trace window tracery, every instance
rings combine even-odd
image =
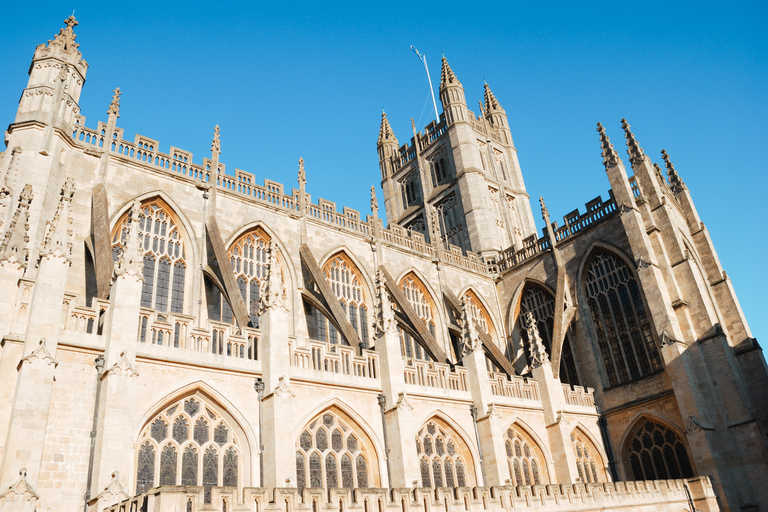
[[[521,296],[520,309],[517,322],[517,327],[526,357],[530,354],[527,326],[524,320],[527,312],[532,312],[535,319],[537,328],[547,353],[551,357],[551,349],[554,326],[555,301],[553,295],[543,287],[529,282],[525,287]],[[580,381],[572,348],[572,335],[570,327],[566,332],[561,354],[560,372],[559,377],[562,382],[580,386]]]
[[[416,445],[421,477],[421,487],[433,488],[447,486],[456,486],[463,487],[468,485],[467,465],[465,458],[469,455],[461,440],[447,428],[434,419],[427,422],[419,431],[416,437]]]
[[[139,233],[138,240],[144,254],[143,259],[144,263],[141,302],[142,307],[153,308],[160,312],[184,313],[184,288],[186,276],[186,266],[184,244],[180,230],[174,217],[165,203],[159,199],[154,199],[141,204],[138,222]],[[128,218],[130,212],[126,212],[117,223],[112,236],[112,246],[113,258],[116,262],[125,247],[125,243],[128,232]]]
[[[299,436],[296,445],[296,466],[297,485],[300,491],[309,484],[310,487],[327,489],[340,487],[347,488],[367,488],[369,484],[369,463],[371,455],[361,442],[362,434],[355,431],[351,424],[332,411],[327,411],[312,420]]]
[[[415,274],[411,272],[404,277],[400,282],[400,287],[404,296],[409,303],[413,310],[425,323],[432,336],[436,336],[436,325],[433,313],[436,309],[429,293],[424,285],[421,281]],[[403,357],[429,361],[433,361],[433,359],[427,351],[422,347],[420,343],[401,327],[398,328],[401,345],[401,353]]]
[[[582,482],[587,483],[594,483],[607,480],[602,465],[601,459],[594,444],[582,432],[577,429],[572,432],[570,436],[575,456],[578,475]]]
[[[546,482],[546,469],[541,466],[540,456],[537,451],[535,444],[513,426],[507,429],[505,437],[505,446],[510,474],[515,485],[540,485]]]
[[[218,485],[237,486],[239,481],[240,443],[230,425],[198,396],[193,396],[178,402],[159,413],[145,426],[139,438],[137,460],[137,494],[144,492],[156,485],[197,485],[200,481],[205,488],[206,499],[210,500],[210,487]],[[190,425],[194,425],[192,435],[190,439]],[[212,440],[210,435],[212,427],[214,433]]]
[[[470,290],[466,291],[463,297],[468,298],[469,314],[477,329],[483,332],[491,338],[491,340],[495,340],[495,329],[490,315],[487,310],[474,291]],[[496,372],[500,371],[487,356],[486,358],[487,371],[492,372]],[[457,353],[461,352],[460,347]]]
[[[693,471],[683,439],[671,429],[650,420],[644,420],[636,429],[634,434],[628,441],[629,463],[635,480],[645,480],[668,479],[689,478],[694,476]]]
[[[636,279],[625,262],[615,255],[604,251],[598,251],[588,268],[585,285],[588,303],[597,337],[598,344],[609,380],[611,386],[627,383],[649,375],[662,369],[660,358],[639,285]]]

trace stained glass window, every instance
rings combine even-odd
[[[332,447],[334,451],[339,452],[343,449],[343,443],[341,431],[337,429],[332,432]]]
[[[145,492],[154,486],[155,451],[154,447],[147,441],[139,450],[137,465],[136,494],[140,494]]]
[[[167,434],[168,426],[163,419],[159,418],[152,423],[151,432],[151,437],[160,442],[167,438]]]
[[[296,454],[297,481],[297,486],[300,494],[306,485],[306,461],[304,455],[302,451],[297,451]]]
[[[594,483],[600,481],[595,463],[595,458],[596,450],[593,444],[584,433],[577,429],[571,434],[571,439],[577,462],[577,470],[583,483]],[[595,472],[590,471],[592,467],[595,467]],[[603,474],[602,469],[600,474]]]
[[[228,442],[228,430],[226,426],[222,423],[218,424],[214,431],[214,441],[221,446],[222,446]]]
[[[170,213],[170,209],[159,198],[145,202],[141,206],[138,220],[139,242],[144,253],[144,263],[141,302],[142,307],[154,308],[161,312],[167,312],[170,300],[171,311],[177,313],[183,312],[185,272],[184,249],[180,231]],[[118,222],[112,236],[113,257],[117,260],[125,247],[130,212],[126,212]]]
[[[358,454],[356,461],[357,485],[358,488],[368,488],[368,480],[367,463],[365,459],[362,454]]]
[[[205,496],[204,497],[205,503],[211,503],[211,486],[218,486],[218,454],[213,447],[209,447],[205,452],[203,458],[203,479],[202,483],[204,487]]]
[[[615,255],[601,250],[594,257],[588,269],[585,286],[588,298],[588,303],[600,350],[608,377],[611,386],[633,381],[654,373],[662,369],[661,363],[654,335],[645,308],[639,284],[625,262]]]
[[[223,462],[223,475],[222,482],[224,486],[237,486],[238,464],[238,456],[234,448],[230,448],[224,453]]]
[[[539,485],[542,483],[538,468],[539,466],[537,451],[531,446],[534,442],[528,434],[524,434],[522,429],[517,428],[513,425],[512,427],[508,428],[505,437],[508,463],[510,470],[510,474],[517,485]]]
[[[416,439],[417,451],[426,455],[420,459],[420,466],[422,486],[427,487],[441,487],[445,485],[453,488],[456,484],[463,486],[466,482],[465,467],[461,457],[457,454],[456,445],[451,434],[434,420],[430,420],[418,433]]]
[[[202,417],[197,420],[195,424],[194,433],[194,440],[201,446],[208,442],[209,438],[209,427],[207,421]]]
[[[176,485],[177,455],[176,448],[172,445],[166,445],[161,452],[160,461],[160,472],[159,485]]]
[[[671,429],[662,425],[649,420],[644,420],[635,430],[634,435],[628,439],[629,462],[635,480],[648,480],[690,478],[694,476],[683,438]]]
[[[323,471],[321,458],[319,454],[316,452],[311,454],[310,459],[310,487],[317,488],[323,488]]]
[[[173,429],[173,437],[178,443],[182,443],[187,440],[189,435],[189,431],[188,422],[186,418],[181,417],[177,417],[174,422]]]
[[[353,468],[352,459],[348,454],[344,454],[341,459],[341,465],[342,487],[345,488],[354,488],[354,472]]]
[[[198,451],[192,446],[187,446],[182,457],[182,462],[181,485],[189,485],[196,486],[198,481],[197,479],[198,471]]]
[[[431,487],[430,465],[428,459],[422,458],[420,461],[420,467],[421,475],[422,487],[428,488]]]

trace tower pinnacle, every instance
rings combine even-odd
[[[685,185],[675,169],[666,150],[662,149],[661,152],[663,160],[664,159],[670,185],[670,186],[674,192],[678,192],[684,189]]]
[[[619,161],[618,155],[605,132],[604,128],[599,121],[597,124],[597,130],[600,136],[602,155],[606,169],[613,166],[618,165]]]
[[[441,84],[441,89],[449,85],[461,85],[459,81],[454,73],[451,68],[445,56],[442,57]]]
[[[212,142],[211,151],[216,154],[221,154],[220,133],[220,129],[218,123],[214,129],[214,134]]]
[[[107,112],[108,116],[113,114],[117,117],[119,117],[120,101],[121,92],[118,86],[114,91],[112,100],[109,108]]]
[[[489,113],[497,111],[503,111],[503,109],[498,102],[495,96],[487,83],[484,83],[484,89],[485,111]]]
[[[629,156],[630,161],[633,165],[639,163],[645,156],[643,151],[630,129],[631,128],[626,119],[621,119],[622,127],[624,130],[628,148],[627,152]]]
[[[301,183],[306,183],[306,175],[303,156],[298,159],[299,168],[298,171],[298,182]]]
[[[380,144],[386,142],[394,142],[395,145],[398,145],[398,141],[394,133],[388,120],[385,112],[382,112],[382,118],[380,128],[378,141]]]
[[[65,50],[76,50],[79,46],[75,41],[76,35],[72,29],[79,24],[73,15],[64,21],[66,27],[60,29],[59,33],[53,39],[48,41],[49,46],[55,46]]]

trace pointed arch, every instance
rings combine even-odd
[[[684,432],[672,422],[662,417],[652,414],[643,412],[636,415],[623,434],[619,445],[620,449],[619,458],[627,477],[637,480],[672,478],[689,478],[697,474],[693,458]]]
[[[606,468],[607,464],[607,459],[601,445],[588,429],[580,422],[571,431],[570,437],[577,466],[577,472],[583,483],[589,483],[604,482],[608,481]]]
[[[347,487],[380,487],[383,483],[383,450],[370,426],[357,413],[337,399],[331,399],[303,418],[298,424],[301,428],[294,430],[297,486],[301,489],[305,487],[315,487],[319,481],[325,488]]]
[[[414,267],[402,272],[396,282],[398,287],[416,315],[422,320],[433,338],[439,338],[437,333],[442,331],[441,315],[433,292]],[[422,341],[419,336],[413,337],[410,328],[404,327],[398,324],[402,355],[409,358],[413,357],[419,360],[433,361],[429,346]]]
[[[504,434],[504,441],[511,481],[516,485],[546,485],[552,481],[550,474],[549,460],[543,446],[537,436],[532,435],[532,431],[519,419],[509,424]],[[523,461],[530,472],[523,471]]]
[[[459,300],[466,296],[468,296],[475,304],[481,317],[475,319],[477,324],[478,328],[484,328],[481,318],[487,322],[487,329],[485,331],[495,343],[497,340],[500,332],[497,328],[494,316],[491,312],[492,310],[483,297],[474,287],[470,285],[463,290],[459,296]],[[480,323],[476,321],[480,319]]]
[[[447,415],[440,410],[436,410],[422,422],[415,432],[417,455],[421,472],[421,487],[442,487],[447,482],[453,481],[455,486],[473,486],[478,485],[478,458],[475,448],[468,440],[469,438],[460,426]]]
[[[597,347],[603,363],[602,367],[609,387],[621,385],[641,379],[663,370],[655,330],[646,299],[636,271],[636,265],[621,251],[603,242],[593,242],[580,264],[578,292],[581,304],[586,306]]]
[[[373,297],[374,282],[370,275],[369,275],[363,262],[344,245],[338,245],[327,252],[317,260],[321,269],[325,267],[329,260],[333,257],[343,253],[344,256],[349,259],[360,274],[365,284],[363,287],[368,295],[367,298]]]

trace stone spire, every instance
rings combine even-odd
[[[66,27],[62,28],[53,40],[49,40],[48,43],[49,47],[57,47],[69,51],[76,51],[79,45],[75,41],[76,35],[72,29],[79,24],[73,15],[64,21]]]
[[[606,169],[613,166],[618,165],[620,160],[618,154],[614,148],[605,132],[604,128],[599,121],[597,124],[597,131],[599,132],[604,163]]]
[[[397,139],[394,133],[388,120],[385,112],[382,112],[382,118],[380,127],[379,136],[378,140],[379,144],[389,143],[393,143],[398,146],[399,146]]]
[[[462,335],[463,341],[462,356],[465,356],[475,351],[482,350],[482,343],[474,321],[470,313],[470,303],[469,299],[466,295],[461,299],[462,315]]]
[[[299,165],[298,176],[298,182],[301,184],[306,184],[306,174],[305,170],[303,157],[300,157],[298,161]]]
[[[549,358],[544,346],[537,327],[535,318],[532,312],[528,311],[525,318],[526,320],[530,356],[529,361],[531,368],[535,368],[549,362]]]
[[[121,92],[118,86],[113,92],[113,97],[109,108],[107,112],[108,115],[114,115],[119,118],[120,100]]]
[[[503,111],[503,109],[497,100],[495,96],[486,82],[484,85],[484,101],[485,111],[489,113],[499,111]]]
[[[440,87],[442,88],[446,87],[450,85],[457,85],[461,86],[461,84],[452,70],[445,56],[443,56],[442,59],[441,82]]]
[[[664,159],[667,170],[668,177],[670,186],[673,192],[678,192],[684,189],[685,185],[675,169],[666,150],[662,149],[661,152],[663,160]]]
[[[214,129],[214,134],[212,142],[211,151],[217,155],[221,154],[220,131],[219,125],[217,124]]]
[[[643,151],[630,129],[631,128],[627,121],[623,118],[621,121],[623,130],[624,130],[628,148],[627,152],[631,163],[633,166],[638,164],[646,157]]]

